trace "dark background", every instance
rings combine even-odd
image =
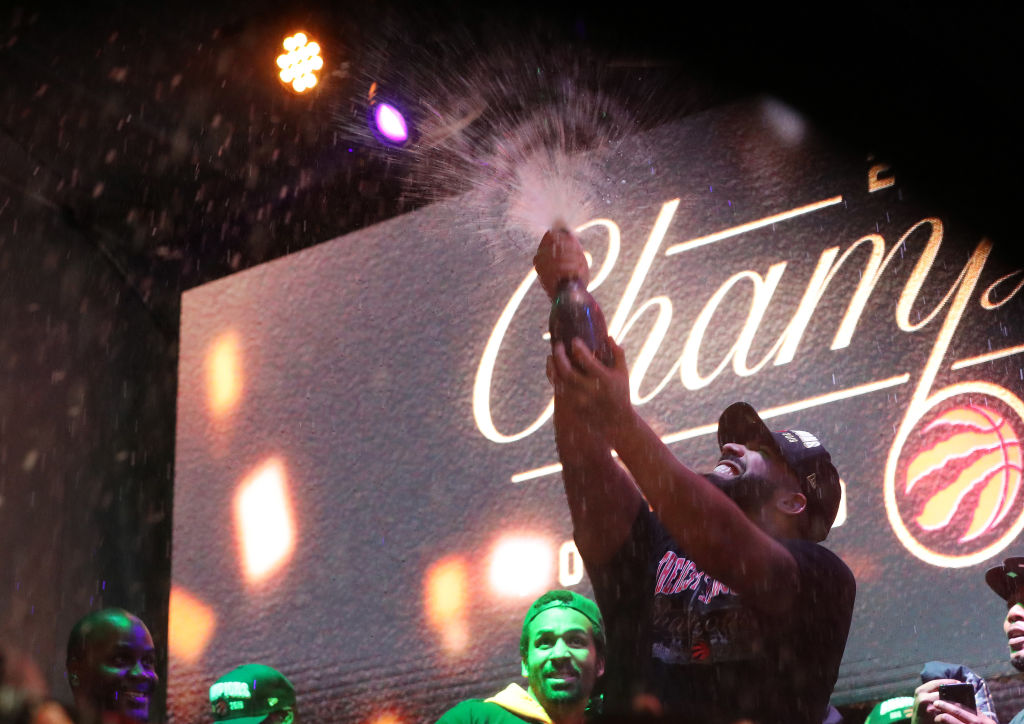
[[[597,4],[487,8],[464,2],[440,3],[425,11],[404,3],[231,3],[179,3],[160,9],[117,3],[22,5],[0,11],[0,527],[0,636],[26,649],[39,660],[56,694],[66,695],[58,653],[72,623],[88,608],[118,604],[141,613],[161,646],[166,636],[178,311],[181,291],[393,216],[427,202],[431,196],[408,191],[409,162],[400,152],[382,150],[354,129],[362,115],[369,78],[408,57],[423,62],[423,48],[457,34],[461,48],[485,48],[496,42],[578,55],[640,113],[637,129],[756,93],[771,92],[800,109],[839,144],[871,149],[894,162],[906,184],[1010,250],[1016,247],[1015,213],[1021,156],[1016,99],[1020,87],[1019,10],[1003,8],[820,7],[813,11],[694,7],[599,8]],[[293,97],[261,69],[283,34],[303,25],[326,47],[344,48],[326,67],[343,72],[311,97]]]

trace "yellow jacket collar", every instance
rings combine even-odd
[[[496,703],[514,714],[546,724],[553,724],[547,713],[536,700],[531,697],[528,692],[515,683],[511,683],[503,690],[485,701]]]

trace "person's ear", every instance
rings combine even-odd
[[[776,506],[779,510],[788,515],[798,515],[806,509],[807,501],[803,493],[797,492],[786,492],[776,500]]]
[[[525,678],[529,677],[527,665],[525,658],[521,662],[521,675]]]
[[[605,667],[605,662],[603,657],[599,656],[598,659],[596,669],[596,677],[599,678],[604,675]]]
[[[68,677],[69,685],[74,689],[78,687],[80,683],[80,679],[78,674],[71,672]]]

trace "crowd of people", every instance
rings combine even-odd
[[[601,361],[579,338],[554,344],[546,372],[553,388],[555,436],[576,543],[594,589],[596,601],[571,591],[553,590],[536,599],[525,614],[519,648],[523,685],[514,682],[488,698],[462,701],[443,714],[437,724],[581,724],[585,721],[662,721],[686,724],[818,724],[842,721],[829,703],[850,628],[856,585],[852,572],[836,554],[821,545],[836,519],[841,493],[838,473],[819,437],[804,430],[771,431],[751,406],[739,401],[724,409],[718,422],[719,461],[709,473],[698,473],[677,458],[632,406],[624,352],[609,337],[606,361]],[[150,720],[150,702],[158,684],[154,643],[144,623],[126,610],[106,609],[88,614],[71,630],[67,651],[67,678],[75,705],[69,709],[54,706],[38,695],[15,696],[5,660],[0,720],[55,724],[141,724]],[[928,661],[914,695],[882,702],[868,715],[869,724],[999,724],[985,682],[964,666]],[[292,724],[298,720],[297,692],[282,672],[251,662],[224,675],[209,687],[210,720],[245,724]],[[581,246],[570,232],[546,233],[533,261],[542,287],[553,300],[566,279],[585,284],[590,270]],[[1024,672],[1024,558],[1011,558],[986,573],[986,582],[1009,606],[1004,625],[1013,666]],[[1024,710],[1009,723],[1024,724]]]
[[[624,685],[610,680],[611,634],[598,603],[573,591],[552,589],[530,604],[523,621],[518,651],[523,684],[513,682],[488,698],[461,701],[439,717],[437,724],[562,724],[697,721],[681,702],[677,711],[665,712],[663,701],[677,702],[676,692],[656,687],[666,679],[647,681],[643,695],[626,706],[612,698]],[[72,629],[67,643],[66,676],[73,703],[65,706],[46,696],[44,680],[30,662],[11,648],[0,651],[0,724],[144,724],[159,719],[150,707],[159,682],[156,670],[157,654],[148,628],[137,616],[116,607],[87,613]],[[985,680],[963,666],[935,661],[925,664],[915,694],[883,700],[869,713],[864,724],[999,724]],[[297,692],[286,676],[272,666],[252,663],[241,665],[217,679],[209,687],[208,722],[236,724],[299,724]],[[986,582],[1008,605],[1004,625],[1013,666],[1024,672],[1024,557],[1013,557],[986,572]],[[738,723],[797,721],[796,717],[770,719],[759,713],[734,717],[717,713],[727,705],[720,699],[704,721]],[[825,704],[815,722],[842,722],[838,712]],[[787,671],[763,672],[767,682],[783,687]],[[737,706],[756,708],[759,704],[737,691]],[[827,699],[835,679],[822,681],[818,699]],[[946,698],[941,695],[949,687],[967,691],[967,697]],[[781,704],[772,697],[764,699],[764,712],[776,711]],[[806,704],[790,701],[792,712],[806,711]],[[1007,724],[1024,724],[1023,710]],[[723,689],[712,693],[725,699],[729,693]]]

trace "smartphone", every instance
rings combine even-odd
[[[966,683],[940,685],[938,691],[940,700],[949,701],[958,704],[971,711],[976,713],[976,709],[973,685]]]

